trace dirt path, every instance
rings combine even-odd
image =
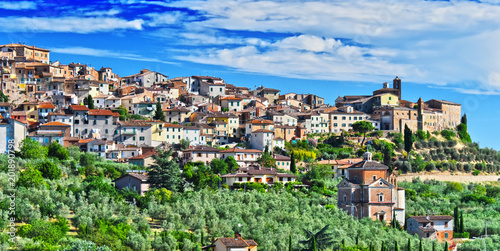
[[[425,180],[434,179],[440,181],[452,181],[465,183],[472,182],[498,181],[500,177],[499,175],[481,175],[475,176],[468,174],[470,175],[462,175],[440,174],[424,174],[420,175],[416,174],[411,174],[409,175],[402,175],[397,177],[398,182],[399,181],[411,181],[416,177],[420,177],[421,180]]]

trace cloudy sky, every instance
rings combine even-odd
[[[482,145],[500,149],[500,136],[494,132],[500,119],[497,103],[500,99],[500,52],[497,48],[500,37],[500,1],[429,1],[407,0],[367,1],[361,0],[339,1],[253,1],[249,0],[161,1],[112,0],[108,1],[41,1],[0,1],[1,43],[20,42],[50,49],[52,61],[88,63],[98,68],[102,66],[112,67],[121,76],[132,74],[144,68],[162,72],[171,77],[203,74],[220,77],[233,84],[251,87],[264,85],[280,89],[286,92],[309,92],[323,96],[332,104],[337,95],[368,94],[386,81],[390,82],[397,75],[404,81],[403,99],[415,101],[418,97],[444,99],[461,103],[469,118],[472,137]]]

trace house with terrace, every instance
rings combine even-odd
[[[283,173],[278,173],[275,168],[269,168],[263,167],[259,165],[251,165],[253,166],[242,167],[236,172],[223,175],[220,176],[225,184],[232,187],[236,183],[240,183],[253,182],[266,184],[271,185],[278,182],[285,184],[289,182],[295,182],[297,176],[291,174]]]

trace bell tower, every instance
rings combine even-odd
[[[401,89],[402,91],[401,83],[401,79],[396,76],[396,77],[393,81],[393,89],[397,89],[398,91],[398,96],[400,102],[401,100]]]

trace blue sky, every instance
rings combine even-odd
[[[254,1],[248,0],[160,1],[119,0],[99,1],[4,1],[0,2],[0,43],[20,42],[52,50],[51,60],[59,60],[63,63],[77,62],[90,64],[98,69],[102,66],[111,67],[121,76],[132,74],[144,68],[161,72],[171,77],[197,75],[219,76],[232,84],[250,87],[262,85],[280,89],[284,92],[299,92],[312,93],[325,97],[328,102],[333,103],[337,95],[368,94],[386,81],[390,83],[397,74],[403,81],[403,99],[415,101],[421,96],[424,100],[434,98],[463,103],[462,110],[468,115],[470,136],[482,146],[500,149],[499,134],[500,111],[497,107],[500,100],[500,51],[497,44],[500,39],[500,6],[497,0],[477,1],[401,1],[394,0],[376,1],[357,0],[347,1],[312,1],[284,0]]]

